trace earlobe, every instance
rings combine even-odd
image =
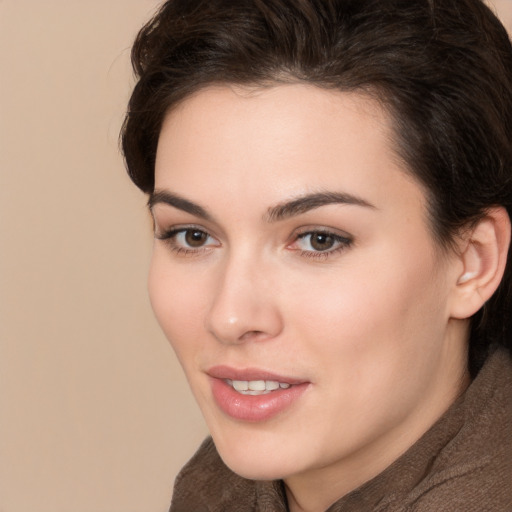
[[[493,294],[499,286],[505,269],[511,234],[511,226],[509,217],[504,207],[497,207],[488,210],[486,214],[464,237],[464,244],[459,256],[463,271],[459,272],[453,292],[453,299],[451,303],[451,317],[459,319],[468,318],[478,311]]]

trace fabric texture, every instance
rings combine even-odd
[[[465,392],[431,428],[406,452],[382,473],[331,505],[326,512],[512,512],[512,361],[505,349],[497,349],[488,359],[480,372]],[[220,459],[212,440],[207,438],[196,453],[182,470],[176,480],[170,512],[287,512],[286,495],[282,481],[253,481],[242,478],[231,471]]]

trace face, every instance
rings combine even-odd
[[[378,462],[388,464],[437,420],[457,392],[454,346],[449,307],[451,287],[457,264],[436,248],[427,219],[424,193],[393,153],[389,117],[375,102],[361,95],[329,91],[305,85],[281,85],[265,89],[208,88],[189,98],[166,117],[159,141],[156,162],[156,191],[151,200],[155,226],[155,241],[149,281],[150,296],[156,316],[177,354],[222,458],[237,474],[256,479],[292,478],[314,472],[347,468],[361,476]]]

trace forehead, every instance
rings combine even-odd
[[[176,138],[176,146],[202,135],[204,130],[216,128],[207,135],[212,144],[219,144],[221,135],[232,135],[223,142],[235,141],[240,144],[243,137],[251,137],[256,142],[279,140],[281,144],[307,139],[310,145],[327,145],[335,138],[337,145],[354,138],[356,133],[353,129],[357,124],[358,131],[381,136],[382,142],[392,142],[391,118],[379,102],[365,93],[345,92],[326,89],[311,85],[293,83],[265,87],[226,85],[212,86],[198,91],[178,103],[164,118],[159,143],[172,144],[172,139]],[[324,138],[329,131],[332,137]]]
[[[364,94],[333,91],[302,84],[289,84],[263,88],[249,88],[221,86],[205,89],[187,98],[167,115],[162,126],[156,158],[155,180],[157,189],[168,189],[186,196],[193,193],[198,200],[210,201],[218,193],[236,202],[237,198],[260,198],[272,202],[279,202],[289,197],[311,191],[336,190],[367,198],[370,203],[377,204],[384,192],[408,197],[413,201],[423,201],[422,191],[393,149],[393,133],[390,116],[377,101]]]

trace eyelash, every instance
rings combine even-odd
[[[185,226],[187,227],[172,228],[159,235],[155,235],[156,238],[165,242],[175,254],[182,256],[194,256],[199,255],[209,250],[212,246],[201,246],[196,248],[186,247],[177,244],[176,237],[181,234],[185,234],[188,232],[200,233],[205,235],[210,238],[214,238],[210,234],[203,229],[193,226]]]
[[[302,257],[324,260],[337,255],[352,246],[353,240],[347,236],[343,236],[324,229],[314,229],[297,234],[293,244],[295,244],[300,240],[316,235],[322,235],[331,238],[337,246],[331,249],[327,249],[323,251],[296,249]]]
[[[349,237],[340,235],[324,229],[313,229],[295,235],[294,241],[286,246],[289,247],[301,240],[316,235],[321,235],[331,238],[337,247],[321,251],[298,249],[293,249],[302,257],[314,259],[324,260],[334,256],[349,248],[354,241]],[[176,237],[181,234],[185,234],[189,232],[199,233],[209,238],[214,238],[206,231],[198,227],[192,226],[173,228],[159,235],[154,235],[157,239],[166,242],[174,253],[181,256],[196,256],[201,254],[220,244],[212,244],[195,248],[180,246],[176,241]]]

